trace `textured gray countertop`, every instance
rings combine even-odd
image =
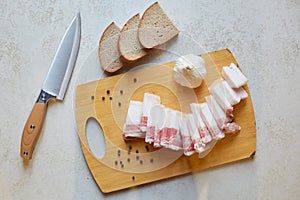
[[[0,0],[0,78],[1,88],[0,141],[0,199],[202,199],[300,199],[300,136],[299,131],[300,103],[300,2],[296,0],[281,1],[277,0],[247,1],[158,1],[165,11],[181,31],[181,37],[185,36],[196,42],[201,48],[194,49],[180,38],[170,43],[170,49],[180,46],[186,52],[201,53],[227,48],[231,50],[243,71],[250,80],[248,84],[251,94],[255,112],[257,128],[257,151],[254,159],[236,162],[197,173],[182,176],[107,195],[102,194],[95,183],[88,169],[82,154],[74,120],[73,103],[74,91],[80,71],[80,67],[97,46],[101,33],[110,22],[114,21],[121,26],[132,16],[138,12],[142,13],[153,1],[137,1],[123,0],[109,1],[81,0],[67,1],[59,0],[17,1]],[[41,136],[34,154],[34,159],[25,166],[19,155],[19,149],[22,130],[26,119],[39,93],[40,87],[47,72],[60,40],[69,22],[79,10],[82,14],[82,36],[79,56],[64,103],[50,103]]]

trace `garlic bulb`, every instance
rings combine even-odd
[[[192,54],[188,54],[178,58],[174,67],[174,80],[181,85],[184,86],[191,88],[195,88],[201,85],[202,82],[206,74],[205,61],[199,56]]]

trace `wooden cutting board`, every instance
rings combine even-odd
[[[78,86],[76,92],[76,119],[79,136],[83,153],[89,168],[96,182],[103,193],[107,193],[139,185],[201,170],[243,159],[253,157],[256,149],[256,133],[255,118],[250,93],[247,86],[244,87],[250,96],[238,104],[234,108],[235,121],[242,127],[240,133],[233,135],[229,135],[217,142],[214,148],[206,157],[199,159],[197,153],[189,157],[183,156],[181,151],[174,151],[162,148],[157,150],[142,140],[138,140],[125,142],[122,137],[122,129],[126,118],[129,100],[137,100],[142,101],[144,92],[152,93],[160,96],[164,106],[186,112],[190,112],[189,104],[192,102],[204,102],[204,97],[208,95],[208,91],[207,86],[211,84],[213,80],[220,77],[219,72],[223,66],[227,66],[232,62],[238,64],[229,50],[225,49],[205,54],[200,56],[205,60],[208,74],[204,84],[194,90],[179,86],[173,79],[173,67],[175,62],[168,63],[113,76],[96,81],[83,84]],[[86,125],[89,118],[95,118],[102,128],[104,134],[106,149],[103,159],[98,159],[94,156],[89,147],[86,135]]]

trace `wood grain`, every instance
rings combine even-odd
[[[20,151],[20,155],[23,159],[28,160],[32,158],[32,154],[39,137],[41,132],[45,116],[47,105],[46,103],[42,103],[36,102],[27,120],[23,130],[21,144]]]
[[[255,118],[250,93],[247,86],[244,87],[250,96],[234,107],[234,112],[237,122],[242,128],[241,132],[235,135],[230,135],[217,143],[214,148],[206,157],[199,159],[197,153],[190,157],[182,156],[180,152],[168,152],[163,149],[154,149],[151,145],[147,144],[142,140],[137,140],[129,142],[125,142],[122,137],[122,128],[126,117],[129,100],[142,100],[144,92],[148,92],[159,95],[162,100],[162,105],[185,112],[190,112],[189,107],[189,103],[194,102],[204,102],[204,97],[209,94],[207,87],[216,79],[220,77],[219,72],[223,66],[227,66],[232,62],[238,64],[229,50],[224,49],[202,55],[209,73],[205,81],[206,83],[195,89],[188,89],[180,86],[174,82],[172,77],[174,62],[172,62],[102,79],[97,81],[79,85],[76,92],[76,117],[78,132],[83,153],[90,170],[95,180],[102,192],[107,193],[188,173],[195,172],[212,167],[239,160],[251,157],[255,153],[256,145],[256,133]],[[97,159],[92,153],[88,145],[86,137],[86,122],[91,117],[96,119],[101,126],[105,137],[106,151],[103,159]]]

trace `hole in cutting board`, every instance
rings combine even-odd
[[[105,140],[105,139],[102,128],[101,127],[97,120],[93,118],[89,118],[86,123],[86,136],[89,147],[91,151],[96,158],[101,159],[104,157],[106,149]]]

